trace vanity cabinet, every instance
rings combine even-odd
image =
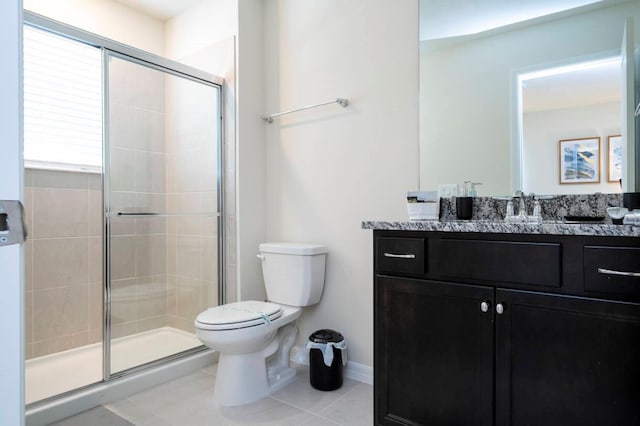
[[[640,278],[598,272],[598,268],[613,271],[640,271],[640,242],[637,238],[496,234],[476,234],[375,230],[374,237],[375,306],[374,311],[374,368],[375,424],[380,425],[640,425],[640,302],[634,283],[640,288]]]

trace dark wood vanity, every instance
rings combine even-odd
[[[640,238],[634,237],[374,230],[374,384],[376,425],[640,425],[640,277],[627,274],[640,272]]]

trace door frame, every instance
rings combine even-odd
[[[22,0],[0,2],[0,55],[3,59],[0,63],[0,140],[1,153],[0,158],[0,199],[23,200],[22,117],[22,35],[23,13]],[[2,336],[2,350],[0,354],[0,393],[0,424],[24,425],[24,254],[24,246],[16,245],[0,247],[0,336]]]

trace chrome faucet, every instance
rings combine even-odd
[[[518,213],[518,218],[526,223],[527,219],[527,215],[525,198],[527,197],[523,191],[519,190],[515,192],[514,198],[519,198]],[[531,193],[528,197],[535,198],[535,194]]]

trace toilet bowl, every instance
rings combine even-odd
[[[290,383],[295,378],[296,370],[289,366],[289,354],[297,335],[297,329],[293,323],[300,316],[302,308],[319,302],[324,282],[326,247],[313,244],[261,243],[258,257],[262,262],[265,285],[269,302],[255,301],[241,301],[210,308],[199,314],[195,322],[197,336],[206,346],[220,352],[214,390],[214,400],[222,406],[234,406],[246,404],[262,398]]]

